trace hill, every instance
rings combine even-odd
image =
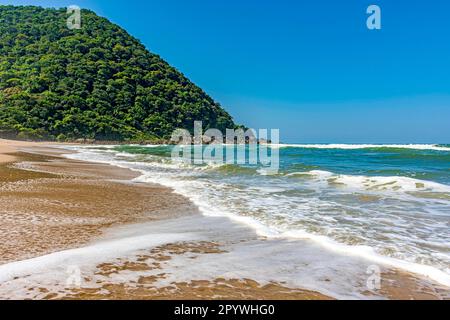
[[[161,139],[167,139],[175,128],[192,128],[194,120],[203,120],[205,128],[236,128],[232,118],[219,104],[177,70],[164,61],[159,56],[148,51],[145,46],[118,26],[88,10],[82,10],[82,29],[70,31],[67,25],[67,9],[48,9],[33,7],[0,6],[0,130],[3,135],[17,135],[21,138],[71,140],[80,138],[102,140],[139,141]]]

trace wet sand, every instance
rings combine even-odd
[[[0,225],[0,264],[31,258],[54,252],[81,246],[102,234],[102,230],[117,225],[164,218],[170,216],[195,213],[195,209],[187,200],[172,193],[164,187],[126,183],[136,175],[128,170],[106,166],[90,164],[38,155],[22,153],[15,153],[14,158],[21,163],[15,166],[4,162],[0,168],[0,215],[2,223]],[[20,168],[25,168],[39,171],[28,171]]]
[[[156,185],[130,183],[131,179],[137,176],[136,172],[111,166],[71,160],[61,157],[61,151],[41,144],[21,143],[0,140],[0,218],[0,265],[32,258],[69,249],[82,247],[91,243],[113,227],[200,214],[198,210],[188,199],[173,193],[170,189]],[[275,299],[307,300],[314,299],[331,299],[323,294],[297,288],[291,288],[281,283],[259,283],[252,279],[220,278],[171,283],[162,287],[155,284],[166,277],[164,262],[171,260],[174,256],[193,255],[190,259],[195,262],[196,256],[207,255],[220,255],[225,250],[220,244],[212,242],[176,242],[155,248],[133,260],[120,260],[114,263],[107,261],[96,266],[96,275],[106,278],[125,272],[143,272],[136,283],[98,283],[96,288],[83,287],[60,294],[53,292],[51,288],[36,286],[28,289],[39,299]],[[381,293],[388,299],[448,299],[450,295],[448,289],[399,270],[383,270]],[[84,279],[88,282],[96,279]],[[151,275],[144,274],[151,271]],[[15,298],[5,296],[1,298]]]
[[[17,151],[17,148],[29,146],[34,146],[39,145],[38,143],[24,142],[20,141],[16,141],[6,140],[0,139],[0,164],[5,163],[9,163],[15,161],[16,159],[14,155]]]

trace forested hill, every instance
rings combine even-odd
[[[103,140],[127,140],[140,141],[168,138],[175,128],[192,129],[194,120],[203,120],[205,128],[211,127],[221,129],[234,128],[235,124],[229,114],[208,95],[158,56],[149,52],[140,42],[118,26],[88,10],[82,10],[82,26],[80,30],[69,30],[67,23],[67,9],[46,9],[35,7],[0,6],[0,136],[16,132],[20,138],[69,140],[81,138]]]

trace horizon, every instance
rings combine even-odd
[[[56,5],[50,1],[0,1],[0,5],[35,5],[45,7],[66,7],[73,4],[89,9],[119,25],[140,41],[153,53],[157,54],[180,71],[222,105],[234,118],[236,122],[252,128],[281,129],[281,141],[288,143],[405,144],[446,144],[450,142],[450,90],[447,85],[450,79],[449,44],[446,40],[445,14],[450,4],[437,1],[433,6],[399,1],[394,4],[383,0],[369,2],[353,1],[338,4],[322,0],[317,3],[289,3],[285,5],[228,2],[222,3],[167,1],[153,1],[132,6],[133,0],[121,5],[118,1],[81,0],[77,1],[61,1]],[[366,9],[371,2],[380,6],[382,13],[382,30],[369,30],[366,26]]]

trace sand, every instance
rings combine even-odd
[[[136,172],[107,165],[96,164],[66,159],[61,157],[61,151],[38,143],[21,142],[0,140],[0,218],[0,264],[10,263],[82,246],[101,236],[104,231],[114,226],[176,217],[180,215],[199,214],[197,208],[185,198],[175,194],[170,189],[156,185],[129,183],[129,180],[137,176]],[[249,279],[241,280],[216,279],[212,281],[173,284],[181,290],[176,294],[169,288],[138,288],[133,291],[126,291],[127,284],[109,286],[110,294],[106,296],[90,289],[82,289],[67,295],[63,299],[202,299],[216,297],[228,298],[265,299],[328,299],[323,295],[305,290],[286,288],[276,283],[269,285],[261,286]],[[126,262],[121,269],[134,270],[148,267]],[[207,250],[208,245],[200,244],[197,249],[198,253],[213,254],[215,250]],[[56,295],[46,288],[29,288],[48,293],[43,299],[51,299]],[[100,272],[107,272],[108,265],[98,265]],[[151,279],[143,277],[141,281],[148,284]],[[190,246],[182,247],[180,254]],[[174,249],[168,246],[164,249]]]
[[[84,245],[102,234],[104,229],[117,225],[166,218],[169,214],[172,218],[178,212],[185,214],[196,213],[196,208],[186,199],[176,195],[166,188],[154,185],[129,183],[130,179],[136,177],[136,173],[125,169],[64,159],[58,156],[61,151],[44,147],[38,144],[8,141],[0,141],[0,152],[7,152],[0,157],[4,160],[0,165],[0,215],[2,223],[0,225],[0,264],[22,260]],[[18,151],[28,147],[27,153]],[[18,164],[11,164],[15,160]]]
[[[16,159],[13,154],[17,151],[18,148],[22,147],[31,146],[35,146],[39,144],[35,143],[29,142],[16,141],[6,140],[0,139],[0,163],[7,163],[15,161]]]
[[[43,144],[0,140],[0,255],[0,265],[41,256],[51,253],[86,246],[98,239],[113,227],[199,214],[198,209],[187,199],[162,186],[129,182],[138,175],[132,171],[111,166],[71,160],[61,157],[62,151]],[[225,252],[220,244],[212,242],[176,243],[155,248],[135,261],[106,262],[96,266],[96,275],[107,277],[123,272],[144,272],[136,283],[99,283],[96,288],[80,288],[61,295],[49,288],[36,286],[28,289],[41,299],[255,299],[290,300],[331,299],[323,294],[300,288],[290,288],[283,284],[274,282],[261,284],[252,279],[219,278],[172,283],[164,287],[157,286],[155,282],[165,278],[164,262],[187,253],[195,255],[213,255]],[[386,270],[383,275],[382,294],[389,299],[444,299],[450,297],[448,289],[403,272],[396,270]],[[156,275],[145,276],[146,271],[156,271]]]

